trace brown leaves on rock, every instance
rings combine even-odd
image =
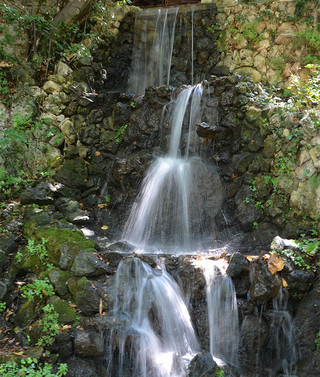
[[[267,266],[271,274],[276,274],[275,273],[283,270],[284,266],[284,262],[282,258],[277,256],[278,255],[274,253],[272,254],[271,254],[267,261]]]

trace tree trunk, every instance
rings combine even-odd
[[[63,22],[67,25],[71,25],[74,21],[77,21],[85,18],[88,14],[91,4],[96,0],[72,0],[55,16],[53,21],[55,25],[57,25],[61,22]]]

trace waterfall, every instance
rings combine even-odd
[[[123,238],[136,246],[137,250],[158,252],[169,251],[177,253],[186,253],[197,250],[216,240],[217,235],[214,218],[220,209],[223,197],[223,188],[218,174],[212,166],[203,163],[199,157],[189,157],[192,144],[195,150],[195,139],[200,143],[195,131],[195,125],[200,121],[203,90],[202,84],[186,87],[172,102],[172,107],[168,114],[168,120],[171,125],[171,131],[169,149],[167,155],[156,159],[147,172],[142,184],[141,190],[132,208],[124,230]]]
[[[287,309],[288,293],[283,287],[279,292],[277,296],[273,298],[273,310],[268,313],[271,319],[269,340],[266,347],[265,358],[267,362],[267,365],[270,365],[270,376],[275,376],[278,372],[282,372],[283,377],[287,377],[296,376],[296,365],[299,359],[299,352],[295,326],[292,317]]]
[[[204,268],[204,273],[206,281],[206,287],[209,325],[210,345],[210,352],[217,363],[221,365],[227,363],[233,366],[237,366],[239,338],[239,324],[237,303],[235,289],[231,278],[225,275],[225,269],[223,265],[223,259],[216,260],[218,261],[206,260],[202,264]]]
[[[139,12],[136,17],[134,35],[134,44],[132,62],[132,72],[128,84],[128,91],[140,94],[144,94],[144,90],[149,86],[158,86],[164,84],[169,85],[172,55],[174,40],[176,23],[178,8],[160,8],[158,9],[149,9]]]
[[[116,277],[116,297],[113,314],[115,318],[123,315],[127,318],[128,328],[119,330],[113,329],[109,341],[109,351],[107,356],[109,377],[122,377],[126,375],[125,370],[130,370],[130,376],[149,377],[185,377],[188,363],[195,355],[199,349],[198,344],[187,308],[182,298],[178,285],[163,268],[158,267],[154,269],[147,264],[136,258],[130,258],[120,263]],[[118,350],[117,360],[113,357],[114,349]]]

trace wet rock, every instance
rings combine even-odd
[[[253,154],[249,152],[243,152],[243,153],[236,155],[235,154],[232,158],[232,163],[231,165],[235,172],[239,172],[242,173],[246,171],[251,163],[254,159],[254,154]]]
[[[118,255],[115,253],[130,253],[134,251],[135,249],[135,247],[131,244],[125,241],[118,241],[107,246],[106,250],[111,254],[113,251],[114,253],[114,254],[109,256],[112,258],[112,257]]]
[[[81,356],[86,357],[95,357],[102,356],[105,352],[104,342],[104,338],[103,333],[98,333],[94,331],[90,331],[78,330],[75,335],[74,344],[75,349],[75,353]]]
[[[100,123],[102,121],[103,117],[103,111],[100,109],[93,109],[89,114],[87,118],[87,120],[89,124],[93,124]]]
[[[215,377],[216,375],[216,371],[217,365],[209,352],[204,352],[196,355],[191,361],[188,368],[187,377]]]
[[[100,254],[108,265],[109,266],[115,271],[117,268],[119,264],[124,257],[124,255],[123,254],[116,251],[115,252],[111,251],[110,252],[106,251],[102,251]]]
[[[111,273],[114,271],[108,265],[99,259],[96,255],[91,252],[87,251],[80,251],[76,256],[74,260],[73,265],[71,269],[76,276],[90,276],[88,277],[98,276],[107,273]]]
[[[251,269],[250,273],[251,281],[251,285],[248,292],[249,293],[250,301],[256,305],[261,305],[267,302],[271,298],[276,296],[282,284],[280,278],[276,274],[272,275],[264,262],[261,258],[255,263],[251,263]]]
[[[1,233],[0,236],[0,269],[7,265],[9,256],[12,253],[17,249],[17,244],[15,240],[17,238],[12,234],[8,233]]]
[[[100,299],[104,299],[100,295],[94,283],[90,281],[87,278],[83,277],[81,278],[70,278],[68,281],[68,287],[78,308],[82,311],[84,315],[91,315],[95,314],[99,312],[100,303]]]
[[[237,297],[242,297],[246,296],[248,289],[250,285],[249,274],[249,263],[245,256],[239,253],[235,253],[231,258],[229,265],[226,272],[232,279],[236,291]]]
[[[312,285],[317,275],[312,271],[303,269],[299,266],[295,265],[291,259],[284,256],[281,256],[285,263],[284,269],[281,271],[280,276],[285,279],[288,285],[288,289],[290,293],[293,297],[300,297],[308,291]]]
[[[320,296],[320,285],[318,281],[310,292],[303,298],[299,304],[295,320],[295,324],[299,334],[299,340],[301,356],[301,360],[298,366],[298,373],[299,377],[303,377],[316,376],[320,375],[320,357],[319,353],[316,353],[316,345],[315,340],[319,331]]]
[[[257,317],[253,315],[247,315],[244,319],[240,331],[239,353],[240,365],[240,369],[243,375],[252,377],[257,375],[261,376],[265,376],[265,368],[261,364],[261,356],[262,348],[265,344],[268,338],[267,326],[265,322],[261,317]]]
[[[232,278],[237,277],[243,273],[244,271],[248,271],[249,262],[248,261],[245,256],[240,253],[237,252],[231,256],[230,262],[226,272]]]
[[[215,138],[221,137],[225,137],[226,135],[231,133],[231,131],[222,127],[218,126],[215,125],[211,126],[204,122],[203,122],[198,125],[197,126],[197,133],[199,137],[217,139]]]
[[[1,279],[0,282],[0,303],[4,298],[4,297],[6,294],[8,289],[7,286],[9,282],[5,279]]]
[[[251,193],[249,187],[243,185],[239,190],[235,197],[236,207],[237,205],[237,217],[242,225],[244,230],[251,230],[252,224],[260,218],[261,214],[255,207],[254,204],[247,200],[251,197]]]

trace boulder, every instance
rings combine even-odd
[[[104,341],[104,337],[103,333],[98,333],[92,330],[77,330],[76,332],[74,341],[75,353],[81,356],[86,357],[92,357],[103,356],[105,352]]]
[[[256,305],[261,305],[266,303],[270,298],[274,297],[278,294],[279,290],[282,285],[281,279],[275,274],[271,274],[267,266],[261,258],[256,262],[251,264],[250,266],[252,270],[250,272],[251,280],[251,284],[248,292],[251,302]]]
[[[107,265],[104,261],[100,260],[94,253],[87,251],[80,251],[76,256],[73,263],[72,270],[76,276],[86,276],[90,277],[102,275],[107,273],[109,274],[113,272],[113,269]]]
[[[191,361],[188,367],[187,377],[216,377],[216,371],[217,365],[213,359],[212,356],[209,352],[204,352],[196,355]]]

